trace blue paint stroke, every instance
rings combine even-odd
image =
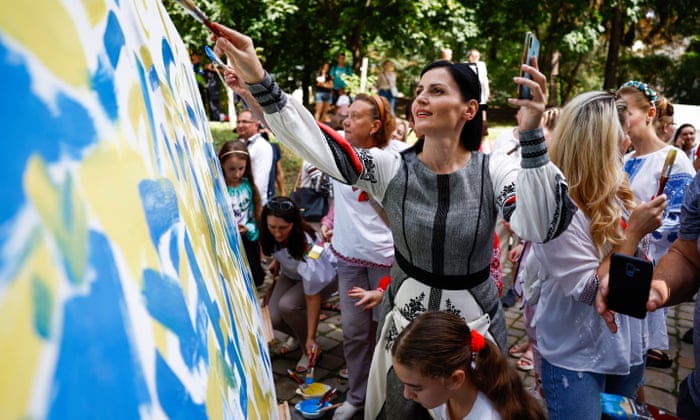
[[[90,258],[88,263],[96,277],[90,284],[90,289],[86,295],[77,295],[67,300],[63,308],[63,334],[60,340],[57,364],[50,390],[47,395],[52,396],[48,414],[48,419],[93,418],[101,413],[113,418],[139,418],[139,407],[149,406],[151,402],[145,381],[141,363],[137,358],[137,349],[131,345],[127,332],[135,328],[129,324],[129,318],[124,309],[126,305],[118,271],[109,241],[102,233],[90,232],[89,239]]]
[[[207,359],[206,336],[206,321],[202,329],[198,328],[196,333],[191,321],[181,286],[175,279],[170,278],[150,269],[145,269],[143,275],[143,288],[142,292],[147,310],[154,319],[178,336],[181,354],[189,369],[193,369],[199,360]]]
[[[170,90],[174,90],[171,81],[171,66],[176,67],[173,51],[167,38],[163,37],[161,42],[162,50],[162,58],[165,70],[166,70],[166,79],[168,83]]]
[[[153,112],[153,107],[151,97],[151,93],[149,89],[149,84],[147,80],[147,75],[139,56],[134,53],[134,60],[139,78],[142,94],[144,101],[144,106],[147,112],[149,127],[151,135],[154,148],[157,142],[157,136],[155,118]],[[155,155],[158,156],[157,150],[154,150]]]
[[[103,43],[112,68],[117,68],[118,63],[121,52],[125,44],[125,37],[118,19],[115,14],[111,9],[107,18],[107,23],[105,28],[105,32],[103,36]]]
[[[113,69],[106,66],[102,59],[98,60],[98,67],[96,72],[93,76],[91,82],[92,89],[97,95],[104,111],[112,122],[118,121],[119,112],[115,86]]]
[[[170,162],[175,174],[176,181],[181,181],[181,176],[180,174],[181,170],[178,165],[178,163],[173,152],[173,139],[169,137],[169,136],[164,123],[160,123],[160,129],[164,144],[167,151]]]
[[[179,220],[179,213],[177,197],[173,186],[170,180],[165,178],[156,180],[144,180],[139,183],[139,192],[144,213],[153,245],[157,249],[161,237],[166,232]]]
[[[165,361],[160,353],[156,352],[156,364],[155,368],[156,386],[160,404],[168,418],[188,420],[195,419],[207,419],[206,408],[203,404],[196,404],[182,383]]]
[[[184,245],[191,272],[197,288],[198,300],[198,305],[203,305],[212,326],[213,331],[217,340],[218,348],[224,349],[224,341],[223,334],[220,328],[220,309],[211,298],[207,289],[203,275],[199,267],[199,263],[196,258],[189,236],[186,236]],[[206,344],[206,337],[207,331],[198,331],[196,332],[200,335],[200,339]]]
[[[72,159],[81,159],[84,149],[96,141],[96,131],[88,110],[81,104],[61,92],[56,92],[54,112],[32,91],[33,85],[26,63],[20,55],[10,51],[0,38],[0,91],[2,95],[0,102],[0,121],[4,131],[3,152],[0,156],[0,177],[5,185],[0,203],[0,242],[5,240],[10,221],[26,202],[23,180],[28,158],[32,155],[40,155],[49,165],[62,157]],[[51,113],[58,112],[58,116]]]

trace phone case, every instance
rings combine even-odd
[[[531,32],[527,32],[523,46],[523,52],[521,60],[521,63],[531,65],[532,59],[534,57],[538,57],[540,45],[538,40]],[[531,99],[532,97],[529,87],[520,85],[518,85],[518,98],[523,99]],[[521,69],[520,76],[530,79],[529,73],[524,73]]]
[[[646,303],[648,299],[653,270],[653,266],[651,262],[643,259],[622,254],[614,253],[611,257],[609,283],[608,308],[614,311],[632,316],[641,319],[646,318]]]

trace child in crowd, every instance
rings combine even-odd
[[[284,197],[274,197],[263,208],[260,242],[264,253],[274,258],[268,267],[275,281],[268,291],[266,298],[269,304],[271,321],[274,328],[291,336],[283,350],[290,351],[296,349],[299,343],[303,343],[304,347],[301,358],[294,369],[298,372],[305,372],[309,364],[309,358],[315,348],[321,348],[315,341],[322,301],[329,298],[337,289],[337,276],[336,259],[330,250],[320,246],[314,246],[317,238],[315,230],[302,219],[300,210],[291,199]]]
[[[471,330],[462,318],[452,313],[443,311],[430,311],[417,316],[403,331],[394,342],[391,353],[394,368],[398,377],[404,385],[404,397],[415,401],[430,410],[434,419],[545,419],[544,410],[532,396],[525,390],[519,374],[510,366],[498,347],[475,330]]]
[[[259,233],[257,220],[260,221],[261,207],[260,195],[254,183],[250,157],[245,144],[237,141],[229,141],[222,146],[219,152],[219,160],[224,176],[231,205],[233,210],[234,220],[237,224],[252,273],[253,279],[256,287],[260,287],[264,282],[265,276],[260,263],[260,249],[258,241]]]

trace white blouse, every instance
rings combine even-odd
[[[584,294],[596,291],[590,289],[590,281],[597,271],[601,258],[593,243],[590,231],[590,220],[579,210],[568,227],[560,236],[544,244],[533,243],[532,249],[540,263],[541,290],[535,317],[537,328],[538,348],[545,359],[553,365],[569,370],[621,375],[628,374],[631,366],[642,364],[648,338],[641,320],[620,314],[614,315],[619,330],[615,334],[611,333],[603,319],[597,312],[593,301]]]

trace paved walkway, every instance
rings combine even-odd
[[[667,321],[670,340],[670,354],[674,361],[672,367],[668,369],[646,368],[645,396],[648,402],[671,414],[675,414],[675,410],[679,383],[694,366],[692,345],[682,342],[681,337],[692,325],[694,303],[686,303],[669,309]],[[347,386],[347,380],[340,378],[337,373],[344,367],[342,344],[343,340],[339,312],[324,310],[328,318],[320,323],[317,340],[324,354],[315,369],[315,376],[318,381],[336,387],[338,391],[332,402],[343,401]],[[285,355],[275,354],[277,347],[273,346],[272,362],[278,402],[289,401],[293,420],[302,418],[292,407],[302,398],[295,394],[296,384],[287,374],[287,369],[293,369],[301,354],[299,349]],[[523,326],[523,316],[517,305],[506,309],[509,347],[515,343],[525,339],[526,335]],[[521,372],[527,387],[532,387],[534,383],[534,374]],[[285,334],[275,331],[275,335],[278,340],[286,338]],[[362,419],[362,415],[356,415],[353,419]],[[509,358],[515,367],[516,359]],[[334,297],[330,302],[337,302],[338,297]],[[332,418],[329,413],[325,418]]]

